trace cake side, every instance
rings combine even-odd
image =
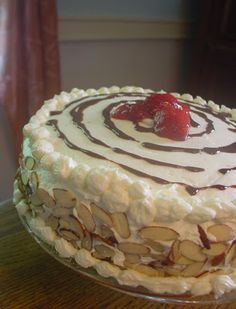
[[[45,103],[24,129],[25,138],[20,170],[16,178],[15,199],[17,210],[22,214],[27,216],[30,226],[45,240],[55,245],[57,251],[63,256],[74,256],[78,264],[93,266],[103,275],[114,276],[120,282],[133,285],[137,281],[142,285],[149,288],[156,282],[152,289],[160,293],[165,292],[174,293],[173,284],[177,293],[183,293],[189,290],[194,294],[206,293],[214,288],[214,283],[226,276],[224,285],[234,287],[235,229],[235,207],[236,191],[233,187],[235,176],[232,164],[225,165],[234,152],[226,152],[216,163],[212,159],[214,170],[219,170],[218,163],[224,164],[220,168],[231,169],[229,173],[212,174],[212,179],[205,180],[204,172],[200,168],[206,168],[208,163],[192,161],[193,166],[184,166],[181,156],[175,153],[170,155],[161,153],[159,157],[159,172],[153,174],[166,177],[167,183],[161,183],[143,176],[152,174],[150,165],[156,164],[156,155],[147,150],[149,156],[140,159],[141,153],[137,146],[136,156],[125,160],[127,153],[120,159],[121,150],[131,153],[129,147],[116,141],[116,154],[109,153],[113,145],[104,151],[104,145],[97,146],[96,158],[89,155],[95,148],[89,146],[91,139],[87,142],[81,133],[76,136],[77,131],[71,132],[67,125],[69,120],[68,113],[73,111],[76,117],[82,117],[73,106],[74,102],[81,99],[79,107],[87,102],[86,98],[93,97],[108,104],[120,103],[119,99],[142,100],[152,91],[133,87],[117,88],[102,88],[98,91],[91,89],[86,91],[74,89],[70,94],[64,93]],[[216,118],[216,130],[232,128],[224,143],[233,144],[235,123],[235,111],[217,105],[212,102],[207,103],[201,98],[194,99],[189,95],[174,95],[187,104],[193,105],[193,110],[204,113],[194,106],[201,107],[209,106],[212,112],[210,120]],[[106,134],[102,129],[91,125],[90,132],[86,132],[86,127],[82,128],[87,138],[91,133],[104,136],[102,143],[108,143],[110,135]],[[75,138],[79,140],[80,147],[88,146],[78,157],[74,155]],[[129,164],[137,165],[136,159],[144,161],[139,174],[133,172]],[[194,286],[202,280],[208,284],[208,289],[198,289]],[[94,116],[91,108],[90,116],[84,115],[83,123],[87,124]],[[134,139],[136,133],[128,126],[125,133]],[[177,162],[179,173],[171,174],[174,169],[173,157]],[[107,100],[107,95],[121,93],[114,101],[113,97]],[[169,286],[163,290],[162,282],[169,282]],[[66,109],[70,112],[61,116],[60,112]],[[161,144],[170,147],[174,147],[163,140]],[[219,178],[221,186],[220,190],[215,184],[219,185],[215,176]],[[117,121],[116,128],[121,129],[122,125]],[[186,185],[197,190],[186,190]],[[193,173],[203,174],[197,178]],[[193,172],[193,167],[198,168],[198,172]],[[147,129],[149,124],[145,123],[143,127]],[[193,149],[193,145],[188,145],[188,149]],[[125,93],[133,95],[126,98]],[[66,130],[61,132],[60,125]],[[195,116],[195,122],[201,121]],[[59,126],[55,129],[55,120]],[[182,291],[176,288],[180,284]],[[223,118],[228,118],[226,125]],[[143,144],[151,141],[142,140]],[[199,151],[200,158],[204,151]],[[219,141],[216,135],[215,144]]]

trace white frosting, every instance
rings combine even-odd
[[[62,156],[61,154],[61,156],[57,158],[58,159],[54,161],[53,166],[52,168],[54,173],[63,177],[63,178],[67,178],[71,173],[72,171],[77,165],[76,161],[75,161],[71,158],[67,156]]]
[[[76,262],[81,266],[85,268],[91,267],[95,265],[98,261],[98,260],[92,257],[90,253],[90,252],[85,249],[81,248],[83,249],[78,250],[74,257]]]
[[[49,142],[43,139],[39,139],[41,140],[37,140],[32,146],[32,153],[35,158],[40,159],[44,154],[48,153],[52,153],[54,150],[54,149],[53,145]]]
[[[236,282],[232,280],[230,276],[225,275],[221,275],[216,278],[213,279],[212,282],[214,293],[219,297],[223,295],[224,293],[232,291],[234,289],[236,289]]]
[[[87,175],[90,170],[89,166],[84,164],[83,165],[79,164],[79,165],[75,167],[72,171],[70,176],[71,178],[72,183],[74,183],[77,188],[81,188],[83,189],[85,184],[85,180]]]
[[[102,193],[107,191],[109,187],[112,175],[112,172],[107,169],[102,167],[103,168],[97,168],[91,169],[91,170],[88,174],[86,180],[86,189],[91,193],[95,195],[101,195]]]
[[[142,198],[144,199],[135,199],[132,203],[129,208],[128,214],[130,219],[133,221],[135,226],[146,226],[152,223],[153,222],[157,212],[157,207],[156,209],[155,205],[151,199],[147,198]]]
[[[46,154],[41,158],[40,163],[42,166],[43,167],[48,169],[51,168],[53,163],[59,160],[59,159],[61,155],[57,152],[51,152]]]
[[[47,128],[43,127],[39,127],[32,130],[32,132],[31,137],[32,141],[37,141],[39,139],[45,139],[49,138],[50,134],[49,130]]]
[[[205,206],[199,198],[193,198],[191,199],[192,205],[192,210],[190,214],[188,214],[187,219],[189,222],[194,223],[199,223],[212,220],[216,217],[216,211],[213,209],[209,207],[203,207]]]
[[[62,238],[58,239],[54,242],[55,248],[61,257],[67,258],[71,257],[75,255],[77,251],[69,242]]]
[[[143,206],[143,214],[147,213],[147,202],[152,210],[155,206],[157,219],[164,222],[184,219],[193,222],[203,222],[215,218],[224,218],[235,214],[235,208],[231,201],[236,200],[236,189],[217,190],[213,189],[200,191],[197,195],[200,199],[200,205],[196,204],[188,194],[177,185],[172,186],[155,184],[147,179],[140,181],[133,175],[111,163],[94,159],[81,153],[78,157],[76,151],[70,149],[57,137],[52,128],[44,126],[39,120],[37,116],[33,116],[29,124],[24,127],[24,135],[30,139],[30,144],[25,143],[23,151],[29,154],[31,148],[33,156],[41,160],[42,168],[52,169],[62,179],[66,178],[68,186],[78,188],[78,193],[83,187],[81,194],[101,203],[108,211],[129,211],[131,217],[134,210],[133,219],[140,223],[135,212],[136,208],[134,205],[139,204],[140,210]],[[236,172],[234,171],[221,175],[213,171],[228,166],[229,162],[233,162],[234,155],[221,153],[214,156],[202,153],[193,155],[188,153],[182,154],[174,153],[174,164],[191,165],[204,168],[205,172],[193,173],[181,169],[173,173],[173,169],[160,166],[150,168],[147,162],[142,162],[141,166],[139,161],[117,154],[111,153],[104,149],[109,157],[118,162],[127,163],[131,166],[139,167],[141,171],[156,175],[160,175],[170,181],[185,182],[194,186],[203,186],[220,182],[227,185],[234,182]],[[92,88],[87,90],[73,89],[71,93],[63,93],[46,102],[41,109],[47,115],[46,110],[59,110],[74,99],[74,97],[88,99],[88,96],[98,93],[104,94],[122,92],[150,92],[137,87],[129,86],[121,88],[114,86],[110,88],[101,87],[96,93]],[[217,133],[211,133],[211,137],[192,138],[183,142],[178,142],[180,146],[195,147],[213,146],[221,142],[222,138],[226,144],[234,140],[234,133],[224,132],[224,123],[218,119],[214,119]],[[103,140],[112,147],[121,147],[119,138],[100,127],[99,109],[105,106],[102,102],[87,111],[92,120],[96,115],[96,122],[91,121],[85,114],[85,122],[90,124],[91,133],[95,137],[104,136]],[[75,144],[79,141],[80,145],[90,150],[94,145],[80,133],[77,129],[66,123],[68,114],[64,113],[59,118],[59,124],[64,123],[65,132]],[[114,120],[118,128],[121,128],[135,138],[140,135],[132,129],[132,125],[125,121]],[[53,187],[55,183],[55,176],[51,176],[42,169],[40,172],[42,185],[45,174],[46,187]],[[124,149],[136,154],[143,154],[132,141],[122,141]],[[173,153],[159,152],[158,159],[165,162],[173,162]],[[191,95],[185,94],[180,97],[198,104],[205,104],[204,100],[199,97],[193,99]],[[157,159],[156,152],[152,154],[152,150],[145,150],[150,159]],[[215,111],[219,110],[218,105],[209,100],[208,105]],[[102,148],[97,145],[97,152],[103,155]],[[196,116],[195,120],[201,123],[204,128],[205,124]],[[108,99],[103,103],[110,104]],[[171,205],[175,205],[173,212]],[[147,220],[144,215],[143,222]],[[99,175],[99,170],[104,171]],[[232,115],[236,112],[232,109]],[[169,139],[168,144],[172,145]],[[174,94],[179,98],[179,94]],[[200,130],[196,128],[196,133]],[[143,140],[149,142],[153,140]],[[65,110],[69,113],[70,109]]]
[[[188,214],[192,212],[192,208],[191,204],[187,202],[182,198],[179,197],[176,191],[176,187],[175,186],[171,186],[168,190],[158,193],[157,193],[155,201],[156,215],[158,221],[168,222],[172,222],[180,220],[185,218]]]
[[[220,110],[220,106],[213,102],[214,101],[209,100],[208,102],[208,106],[211,107],[212,110],[216,112],[219,112]]]
[[[95,268],[100,275],[107,278],[110,277],[115,277],[115,278],[119,276],[120,270],[119,268],[105,261],[101,261],[103,262],[98,262],[95,266]]]

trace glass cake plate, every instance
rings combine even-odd
[[[49,245],[37,236],[32,230],[28,224],[24,216],[18,214],[20,218],[22,223],[26,229],[29,233],[40,246],[50,255],[55,259],[64,265],[70,268],[74,271],[92,280],[97,283],[109,288],[129,295],[146,299],[162,303],[183,304],[219,304],[236,301],[236,290],[225,294],[219,298],[215,298],[213,294],[203,296],[199,297],[195,297],[189,294],[176,295],[162,294],[157,294],[146,289],[140,286],[138,287],[133,287],[125,285],[120,285],[115,279],[111,278],[105,278],[99,275],[92,267],[88,268],[84,268],[80,266],[71,258],[61,258],[53,247]]]

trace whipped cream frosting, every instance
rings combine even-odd
[[[224,107],[220,107],[211,101],[207,102],[199,97],[194,98],[188,94],[181,95],[173,93],[178,99],[190,105],[191,111],[191,119],[190,137],[185,141],[178,142],[159,137],[148,130],[148,121],[139,124],[139,129],[146,128],[147,132],[138,131],[131,122],[117,119],[104,120],[104,111],[111,106],[119,104],[124,101],[141,101],[153,91],[136,87],[128,87],[120,88],[115,86],[110,88],[92,89],[85,90],[73,89],[71,93],[64,92],[50,100],[45,102],[41,109],[24,128],[25,139],[23,149],[24,156],[33,155],[41,164],[39,170],[41,185],[50,191],[55,186],[59,187],[65,178],[67,188],[78,188],[76,194],[84,200],[88,199],[98,203],[110,211],[129,211],[130,217],[138,224],[143,225],[147,223],[150,214],[160,222],[185,220],[194,223],[204,222],[209,220],[230,217],[236,213],[235,201],[236,197],[235,180],[236,176],[235,137],[235,111]],[[165,149],[152,149],[156,147]]]

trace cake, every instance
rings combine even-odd
[[[190,94],[167,93],[129,86],[121,88],[114,86],[109,88],[91,89],[86,90],[74,89],[69,93],[64,92],[45,102],[37,112],[24,127],[24,139],[14,186],[14,203],[17,210],[37,236],[55,249],[60,257],[71,259],[84,268],[93,267],[101,276],[115,278],[120,285],[136,287],[141,286],[154,293],[203,295],[212,293],[217,297],[236,288],[236,110],[217,105],[212,101],[206,101],[200,97],[193,98]]]

